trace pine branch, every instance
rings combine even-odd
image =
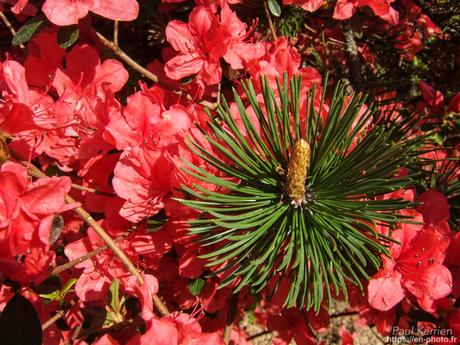
[[[292,283],[284,305],[319,309],[324,297],[331,303],[332,295],[347,294],[346,280],[352,282],[362,289],[362,278],[369,279],[370,270],[378,270],[381,264],[381,254],[389,255],[388,246],[394,239],[376,232],[376,224],[391,226],[401,222],[410,222],[409,218],[400,214],[399,210],[414,206],[406,200],[377,198],[387,193],[413,185],[415,176],[398,176],[399,168],[412,164],[428,136],[407,136],[415,122],[401,124],[373,121],[376,109],[369,107],[363,112],[366,96],[347,93],[345,84],[338,83],[332,93],[326,120],[316,108],[316,87],[307,92],[306,104],[300,105],[301,78],[295,77],[289,81],[286,76],[275,92],[264,77],[260,80],[263,102],[250,82],[242,83],[247,103],[234,91],[234,97],[242,124],[238,126],[230,107],[224,97],[216,115],[208,112],[208,127],[200,129],[213,150],[190,137],[187,141],[192,152],[219,172],[214,174],[185,160],[183,171],[208,186],[216,186],[210,189],[197,185],[182,188],[186,198],[178,201],[202,213],[201,217],[190,221],[190,231],[205,246],[213,245],[216,249],[200,256],[208,261],[208,268],[224,265],[212,274],[227,273],[220,286],[224,287],[238,279],[235,292],[249,285],[256,293],[266,288],[269,282],[287,279]],[[319,108],[325,103],[327,81],[325,81]],[[252,120],[247,110],[249,105],[258,120]]]

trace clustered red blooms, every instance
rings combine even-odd
[[[203,183],[183,173],[184,159],[210,172],[214,169],[191,152],[187,145],[187,136],[207,144],[198,126],[206,126],[206,112],[197,99],[213,99],[225,74],[245,75],[253,79],[256,92],[260,92],[259,78],[266,75],[273,88],[281,74],[303,75],[302,94],[323,80],[319,71],[305,63],[302,55],[285,36],[273,39],[256,32],[257,20],[240,19],[231,5],[245,1],[197,1],[187,16],[170,20],[165,27],[164,59],[152,61],[148,68],[163,80],[162,86],[139,81],[135,88],[126,84],[137,77],[115,58],[104,58],[103,47],[84,34],[85,25],[81,25],[80,39],[72,48],[64,49],[56,43],[59,27],[89,21],[89,12],[112,20],[131,21],[139,16],[139,3],[134,0],[46,0],[41,9],[26,0],[0,0],[0,8],[20,21],[43,12],[52,25],[33,37],[22,56],[17,50],[2,55],[0,62],[0,131],[14,158],[0,165],[0,309],[13,295],[12,281],[19,285],[21,293],[34,304],[43,323],[63,304],[40,296],[33,288],[45,280],[57,265],[76,259],[104,245],[102,239],[75,214],[73,209],[80,206],[91,213],[141,272],[145,284],[141,286],[109,248],[59,274],[64,283],[76,278],[75,286],[64,298],[68,306],[62,319],[66,326],[53,324],[44,332],[44,343],[48,345],[68,343],[93,310],[110,310],[113,316],[92,338],[92,344],[224,345],[223,332],[234,285],[217,289],[224,273],[209,278],[205,261],[198,256],[206,251],[187,234],[187,220],[200,215],[175,201],[181,197],[180,186]],[[433,189],[418,193],[413,189],[393,192],[384,198],[402,198],[416,202],[420,206],[402,213],[415,217],[417,224],[401,224],[392,231],[391,257],[382,256],[382,268],[372,276],[363,295],[356,287],[351,287],[350,305],[359,315],[361,324],[375,325],[382,334],[388,334],[399,311],[416,307],[442,320],[460,338],[460,310],[453,302],[460,297],[460,237],[449,224],[450,206],[445,194]],[[296,5],[310,13],[332,5],[332,19],[346,20],[358,12],[366,15],[376,30],[397,36],[394,45],[402,59],[412,60],[432,36],[442,36],[442,31],[410,0],[401,0],[401,13],[394,8],[395,0],[283,0],[283,5]],[[260,326],[277,332],[273,344],[316,344],[315,333],[327,330],[330,319],[325,305],[319,314],[281,307],[290,282],[285,278],[278,288],[270,286],[256,299],[247,288],[240,293],[237,315],[251,314]],[[419,85],[423,98],[416,107],[421,122],[442,122],[449,113],[460,113],[460,92],[446,102],[443,94],[427,82],[420,81]],[[133,315],[126,309],[110,309],[110,289],[115,279],[120,284],[120,297],[135,299],[139,314]],[[247,332],[236,322],[231,330],[230,341],[237,345],[251,344]],[[56,177],[34,179],[28,175],[28,165],[33,163]],[[357,48],[362,58],[375,69],[375,58],[365,44]],[[155,294],[171,309],[169,315],[162,315],[153,304]],[[354,335],[343,327],[339,333],[344,344],[353,344]],[[320,104],[318,91],[316,109],[327,118],[328,104]],[[204,285],[193,295],[188,286],[200,278]],[[154,218],[167,219],[160,228],[153,228],[148,220]],[[445,150],[436,150],[432,155],[441,162],[448,155]],[[181,0],[162,1],[166,12]],[[237,92],[242,93],[240,82],[227,77]],[[243,127],[234,103],[230,103],[238,125]],[[335,28],[327,32],[334,39],[343,38]],[[69,193],[79,202],[70,204],[64,200]],[[407,318],[401,317],[400,327],[409,327]],[[388,235],[389,229],[378,226],[377,231]],[[73,344],[87,344],[87,340],[73,340]],[[62,223],[56,236],[55,222]],[[401,109],[403,104],[393,103],[394,109]],[[346,56],[334,53],[345,63]],[[221,153],[215,151],[215,156],[225,160]],[[85,187],[72,189],[72,184]]]

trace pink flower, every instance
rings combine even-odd
[[[64,200],[71,187],[71,180],[67,177],[57,177],[45,178],[32,182],[28,181],[26,168],[17,163],[7,162],[2,165],[0,173],[0,270],[6,277],[19,282],[27,283],[31,281],[38,282],[47,276],[48,270],[54,259],[54,252],[50,250],[50,229],[55,214],[65,211],[78,205],[67,205]]]
[[[369,6],[377,16],[391,24],[396,25],[399,21],[399,15],[397,11],[393,9],[390,5],[395,0],[338,0],[334,10],[333,18],[335,19],[344,20],[350,18],[356,11],[360,7]]]
[[[370,306],[376,309],[386,311],[392,308],[398,303],[409,293],[415,297],[421,307],[430,312],[434,311],[434,301],[443,298],[452,292],[452,276],[450,272],[443,264],[446,249],[449,244],[449,238],[438,232],[434,227],[426,226],[420,229],[414,226],[406,226],[393,232],[392,237],[401,244],[393,243],[390,248],[392,258],[382,257],[383,267],[370,281],[368,287],[368,298]]]
[[[54,24],[63,26],[77,24],[79,20],[87,15],[89,11],[99,15],[113,20],[128,21],[136,19],[139,11],[139,6],[136,0],[52,0],[46,0],[42,8],[43,11],[49,20]]]
[[[425,224],[432,225],[437,225],[444,221],[449,220],[450,216],[449,206],[448,201],[444,194],[438,191],[434,190],[430,190],[423,192],[419,197],[417,201],[422,203],[417,209],[418,212],[422,213]]]
[[[321,85],[321,76],[315,68],[311,67],[301,67],[301,57],[296,48],[292,47],[288,39],[284,37],[281,37],[272,42],[265,42],[264,47],[265,52],[262,56],[251,60],[248,64],[247,68],[252,78],[256,83],[255,87],[259,89],[258,81],[261,76],[267,76],[272,87],[276,90],[276,78],[282,78],[283,74],[287,73],[289,78],[295,75],[302,75],[302,87],[304,88],[300,94],[304,94],[307,89],[312,87],[315,82],[319,88]]]
[[[153,317],[147,324],[147,330],[143,335],[137,334],[129,341],[127,345],[223,345],[222,337],[217,333],[203,333],[197,320],[188,314],[175,312],[170,314],[166,317],[162,318]]]
[[[114,114],[105,128],[107,138],[109,135],[117,148],[123,150],[142,145],[164,147],[177,142],[181,141],[187,130],[193,126],[192,119],[187,109],[179,104],[174,104],[175,99],[172,99],[166,91],[156,86],[139,92],[128,97],[128,104],[125,108],[122,114]]]
[[[312,12],[316,11],[317,10],[323,5],[324,1],[325,0],[283,0],[283,5],[296,5],[307,11]]]
[[[165,70],[168,77],[174,79],[179,79],[196,74],[203,83],[211,85],[220,83],[222,72],[219,59],[224,58],[233,68],[238,69],[243,67],[242,63],[263,54],[262,46],[255,44],[251,44],[242,42],[248,35],[246,27],[230,9],[227,4],[223,6],[220,16],[214,14],[209,8],[202,6],[196,6],[190,14],[188,23],[175,20],[170,21],[166,29],[166,39],[179,54],[166,63]]]
[[[179,79],[198,73],[204,83],[213,84],[220,82],[222,72],[219,61],[227,51],[231,42],[231,36],[227,29],[219,23],[218,18],[208,9],[202,6],[196,6],[192,11],[190,15],[188,24],[177,20],[170,21],[166,29],[166,36],[168,41],[179,54],[175,57],[167,62],[165,69],[167,76],[173,79]]]
[[[122,154],[119,161],[116,166],[114,172],[113,186],[117,195],[126,200],[120,212],[123,217],[132,222],[138,222],[146,217],[156,214],[164,207],[164,200],[169,196],[171,189],[171,179],[174,166],[167,151],[159,149],[155,149],[136,147]]]

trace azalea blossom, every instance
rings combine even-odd
[[[383,267],[370,281],[368,287],[368,294],[369,304],[375,309],[386,311],[392,308],[409,294],[415,297],[422,308],[428,311],[434,311],[434,301],[442,298],[450,294],[452,290],[452,274],[443,263],[449,243],[449,238],[430,226],[425,226],[421,228],[414,226],[406,226],[393,232],[392,237],[401,244],[392,243],[390,250],[392,259],[382,255]]]
[[[323,5],[325,1],[323,0],[283,0],[283,4],[286,5],[296,5],[307,11],[312,12],[316,11],[317,10]]]
[[[359,328],[373,326],[384,338],[397,326],[400,330],[448,328],[458,338],[444,341],[454,345],[460,336],[460,245],[458,195],[460,173],[455,160],[460,151],[456,133],[460,102],[455,71],[460,62],[455,45],[459,32],[449,19],[438,17],[439,3],[428,9],[414,0],[275,0],[282,8],[277,18],[271,2],[235,0],[111,0],[0,0],[2,35],[0,77],[0,341],[34,316],[38,320],[34,336],[47,345],[198,345],[253,345],[257,327],[268,333],[273,345],[323,345],[332,338],[343,344],[361,343]],[[364,183],[340,184],[340,171],[335,166],[354,148],[362,160],[355,176],[373,179],[368,169],[368,147],[374,147],[377,154],[396,144],[401,136],[418,139],[423,146],[400,159],[384,186],[380,178],[370,183],[366,211],[350,198],[350,209],[334,197],[335,189],[321,174],[339,176],[337,189],[355,186],[356,200],[363,201]],[[290,135],[311,140],[304,187],[309,200],[280,223],[254,231],[265,218],[258,205],[284,206],[288,173],[282,168],[292,156]],[[286,96],[300,98],[299,106],[283,102],[280,111],[271,112],[272,102],[261,91],[266,79],[276,100],[286,97],[278,84],[299,75],[302,84],[293,84]],[[358,244],[348,230],[355,226],[351,214],[365,215],[358,228],[370,231],[369,252],[355,251]],[[31,303],[34,310],[9,320],[5,309],[18,294]],[[339,301],[337,313],[356,314],[351,325],[335,327],[325,297]],[[140,274],[134,273],[92,226],[96,223],[104,230]],[[341,132],[327,119],[343,106],[343,119],[351,128]],[[250,270],[228,250],[247,235],[256,235],[241,245],[241,258],[254,265]],[[380,243],[390,255],[375,256],[376,268],[357,263],[368,260]],[[344,35],[344,19],[355,36],[357,59]],[[305,212],[305,231],[296,232],[297,211]],[[332,91],[339,80],[347,80],[338,102],[332,102],[338,91]],[[413,184],[392,189],[392,175]],[[393,210],[410,222],[389,223]],[[375,146],[373,140],[381,134],[376,129],[388,136],[385,145]],[[369,281],[340,274],[358,272],[372,276]],[[297,307],[285,308],[285,300],[291,302],[304,291]],[[245,164],[254,171],[254,179],[245,183]],[[378,205],[394,205],[394,209],[372,214]],[[333,220],[317,215],[327,209],[337,213]],[[49,177],[37,178],[31,173],[34,166]],[[199,209],[196,194],[208,190]],[[334,226],[320,233],[313,223]],[[218,250],[222,259],[217,266],[211,256]],[[390,171],[390,164],[381,161],[380,172]],[[267,187],[268,194],[257,194],[259,184]],[[372,185],[389,193],[373,195]],[[359,92],[367,104],[357,108]],[[250,95],[245,90],[245,79],[251,80]],[[236,162],[231,155],[248,152]],[[185,173],[192,163],[196,175]],[[228,241],[218,245],[219,237],[226,236]],[[291,121],[283,116],[287,112],[295,116]],[[284,270],[271,269],[268,261]],[[68,195],[78,201],[68,205]],[[228,280],[237,272],[241,278]],[[222,178],[222,185],[210,183]],[[302,304],[315,306],[306,311]],[[276,235],[278,229],[289,237]],[[361,74],[363,84],[354,79]],[[219,220],[209,220],[219,212]]]
[[[209,8],[202,6],[196,6],[190,14],[188,23],[175,20],[170,21],[166,29],[166,39],[179,54],[166,63],[165,70],[168,77],[174,79],[179,79],[196,74],[202,82],[210,85],[219,83],[222,75],[222,70],[219,59],[223,58],[235,69],[243,68],[242,63],[251,59],[259,57],[263,54],[262,46],[244,42],[248,34],[246,27],[230,9],[228,5],[224,5],[219,16],[215,15]]]
[[[67,205],[64,200],[65,196],[69,192],[71,184],[70,177],[54,177],[41,179],[34,182],[28,180],[26,168],[17,163],[7,162],[2,165],[0,172],[0,270],[4,276],[19,282],[26,283],[33,281],[38,283],[45,278],[53,264],[55,255],[50,249],[51,228],[55,215],[79,205]]]
[[[344,20],[352,17],[358,8],[366,6],[370,7],[374,13],[382,19],[395,26],[399,21],[399,13],[389,5],[396,0],[338,0],[334,10],[333,18],[335,19]]]
[[[63,26],[77,24],[79,20],[87,15],[89,11],[99,15],[113,20],[128,21],[136,19],[139,11],[139,6],[136,0],[80,0],[46,0],[42,8],[43,11],[49,20],[54,24]]]

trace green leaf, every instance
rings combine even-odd
[[[110,306],[111,304],[113,310],[116,311],[120,310],[119,309],[119,301],[120,303],[119,296],[119,286],[120,288],[119,282],[117,278],[115,278],[110,285],[109,289],[110,299]]]
[[[268,7],[271,13],[272,14],[277,17],[279,17],[281,14],[281,9],[277,1],[275,0],[268,0],[267,3],[268,3]]]
[[[71,278],[60,290],[59,288],[54,291],[47,293],[42,293],[41,292],[40,297],[50,300],[53,300],[58,302],[62,304],[64,303],[66,294],[71,290],[78,280],[75,278]],[[49,277],[55,277],[59,278],[59,283],[60,285],[60,280],[59,276],[53,276],[53,275]]]
[[[58,301],[60,299],[60,295],[58,290],[57,290],[50,293],[43,294],[39,294],[40,297],[47,299],[51,301]]]
[[[5,345],[42,345],[42,341],[43,335],[40,320],[36,309],[30,301],[18,293],[9,300],[0,317],[0,344]]]
[[[16,33],[12,40],[12,45],[19,45],[27,42],[32,39],[34,35],[35,35],[47,27],[49,23],[44,14],[36,16],[31,19],[24,24]]]
[[[195,296],[199,295],[201,291],[205,284],[205,280],[202,278],[198,277],[198,278],[191,280],[188,283],[188,289],[191,295]]]
[[[57,42],[59,46],[65,49],[66,49],[73,45],[77,40],[79,36],[79,29],[77,25],[74,25],[70,26],[60,27],[57,37]]]
[[[65,296],[71,289],[74,286],[78,280],[79,279],[73,278],[72,278],[64,285],[60,292],[62,296]]]

